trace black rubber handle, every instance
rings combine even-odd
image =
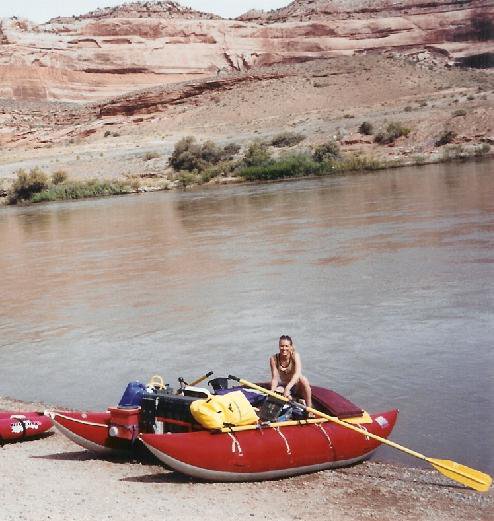
[[[237,377],[232,375],[230,375],[229,374],[228,379],[233,380],[239,382],[240,382],[240,378]]]

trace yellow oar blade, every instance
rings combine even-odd
[[[493,479],[487,474],[460,464],[453,461],[430,458],[425,459],[434,466],[434,468],[449,478],[475,490],[482,492],[486,492],[490,487]]]

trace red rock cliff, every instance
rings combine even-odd
[[[0,22],[0,98],[23,100],[43,100],[82,101],[97,100],[137,89],[198,77],[215,76],[225,70],[239,70],[261,65],[302,61],[337,55],[379,51],[392,49],[416,53],[425,50],[451,61],[464,60],[466,64],[475,63],[475,56],[492,60],[492,35],[494,7],[490,0],[474,0],[461,2],[450,0],[428,1],[354,0],[298,0],[281,9],[267,13],[251,12],[235,20],[225,20],[211,14],[195,11],[170,1],[133,3],[95,11],[79,17],[51,19],[47,24],[35,25],[25,20],[5,19]]]

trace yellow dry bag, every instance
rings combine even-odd
[[[194,418],[199,424],[208,429],[220,429],[226,426],[239,426],[257,423],[258,419],[256,412],[245,396],[241,391],[236,391],[223,395],[214,395],[207,399],[202,399],[192,402],[190,406],[190,411]]]

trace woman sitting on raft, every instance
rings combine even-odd
[[[307,406],[312,408],[311,391],[309,380],[300,373],[302,368],[300,356],[295,350],[291,337],[287,335],[282,335],[279,340],[279,353],[270,357],[270,365],[272,377],[271,382],[271,390],[281,393],[290,400],[293,389],[293,395],[304,399]]]

